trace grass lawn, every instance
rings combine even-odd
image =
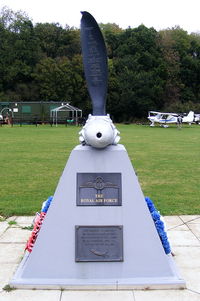
[[[121,139],[120,143],[124,144],[137,174],[145,196],[149,196],[163,215],[192,214],[200,214],[200,126],[195,125],[191,126],[184,125],[181,131],[174,126],[167,128],[156,127],[152,128],[144,125],[116,125],[121,133]],[[74,146],[78,144],[78,134],[80,128],[73,126],[64,126],[52,127],[48,126],[27,126],[16,126],[12,127],[6,126],[0,126],[0,214],[4,216],[17,215],[33,215],[41,209],[41,204],[48,196],[53,195],[59,179],[64,168],[69,155]]]

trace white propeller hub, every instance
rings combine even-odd
[[[109,116],[110,115],[104,116],[95,116],[89,115],[88,120],[87,120],[85,125],[78,135],[80,135],[79,139],[82,144],[86,144],[96,148],[104,148],[109,145],[118,143],[120,139],[119,135],[119,131],[117,130]]]

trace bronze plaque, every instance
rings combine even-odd
[[[121,176],[121,173],[77,173],[77,205],[80,206],[121,206],[122,202]]]
[[[108,262],[112,262],[114,261],[119,262],[123,261],[123,226],[75,226],[75,262],[100,262],[104,261]]]

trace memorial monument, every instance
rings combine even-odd
[[[80,144],[73,149],[59,182],[52,201],[32,251],[30,254],[26,254],[10,284],[12,287],[36,288],[95,289],[132,289],[181,288],[185,287],[185,282],[180,278],[173,260],[171,254],[166,254],[145,200],[136,175],[124,146],[119,144],[119,134],[106,111],[107,77],[108,79],[106,48],[102,34],[94,18],[87,12],[83,12],[81,23],[81,39],[84,67],[87,84],[93,107],[93,111],[80,133]]]

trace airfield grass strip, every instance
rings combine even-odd
[[[200,126],[196,125],[189,126],[185,124],[180,131],[174,125],[167,128],[156,127],[152,128],[146,125],[124,125],[122,124],[117,126],[121,133],[121,139],[120,143],[124,144],[126,148],[140,182],[144,195],[150,197],[154,202],[159,211],[164,215],[200,214]],[[41,204],[48,196],[53,195],[58,182],[71,151],[75,145],[79,144],[78,139],[78,133],[81,127],[71,126],[64,126],[52,127],[48,125],[35,126],[27,125],[22,127],[15,125],[14,127],[4,126],[0,127],[0,215],[6,216],[17,215],[34,215],[36,211],[40,210]]]

